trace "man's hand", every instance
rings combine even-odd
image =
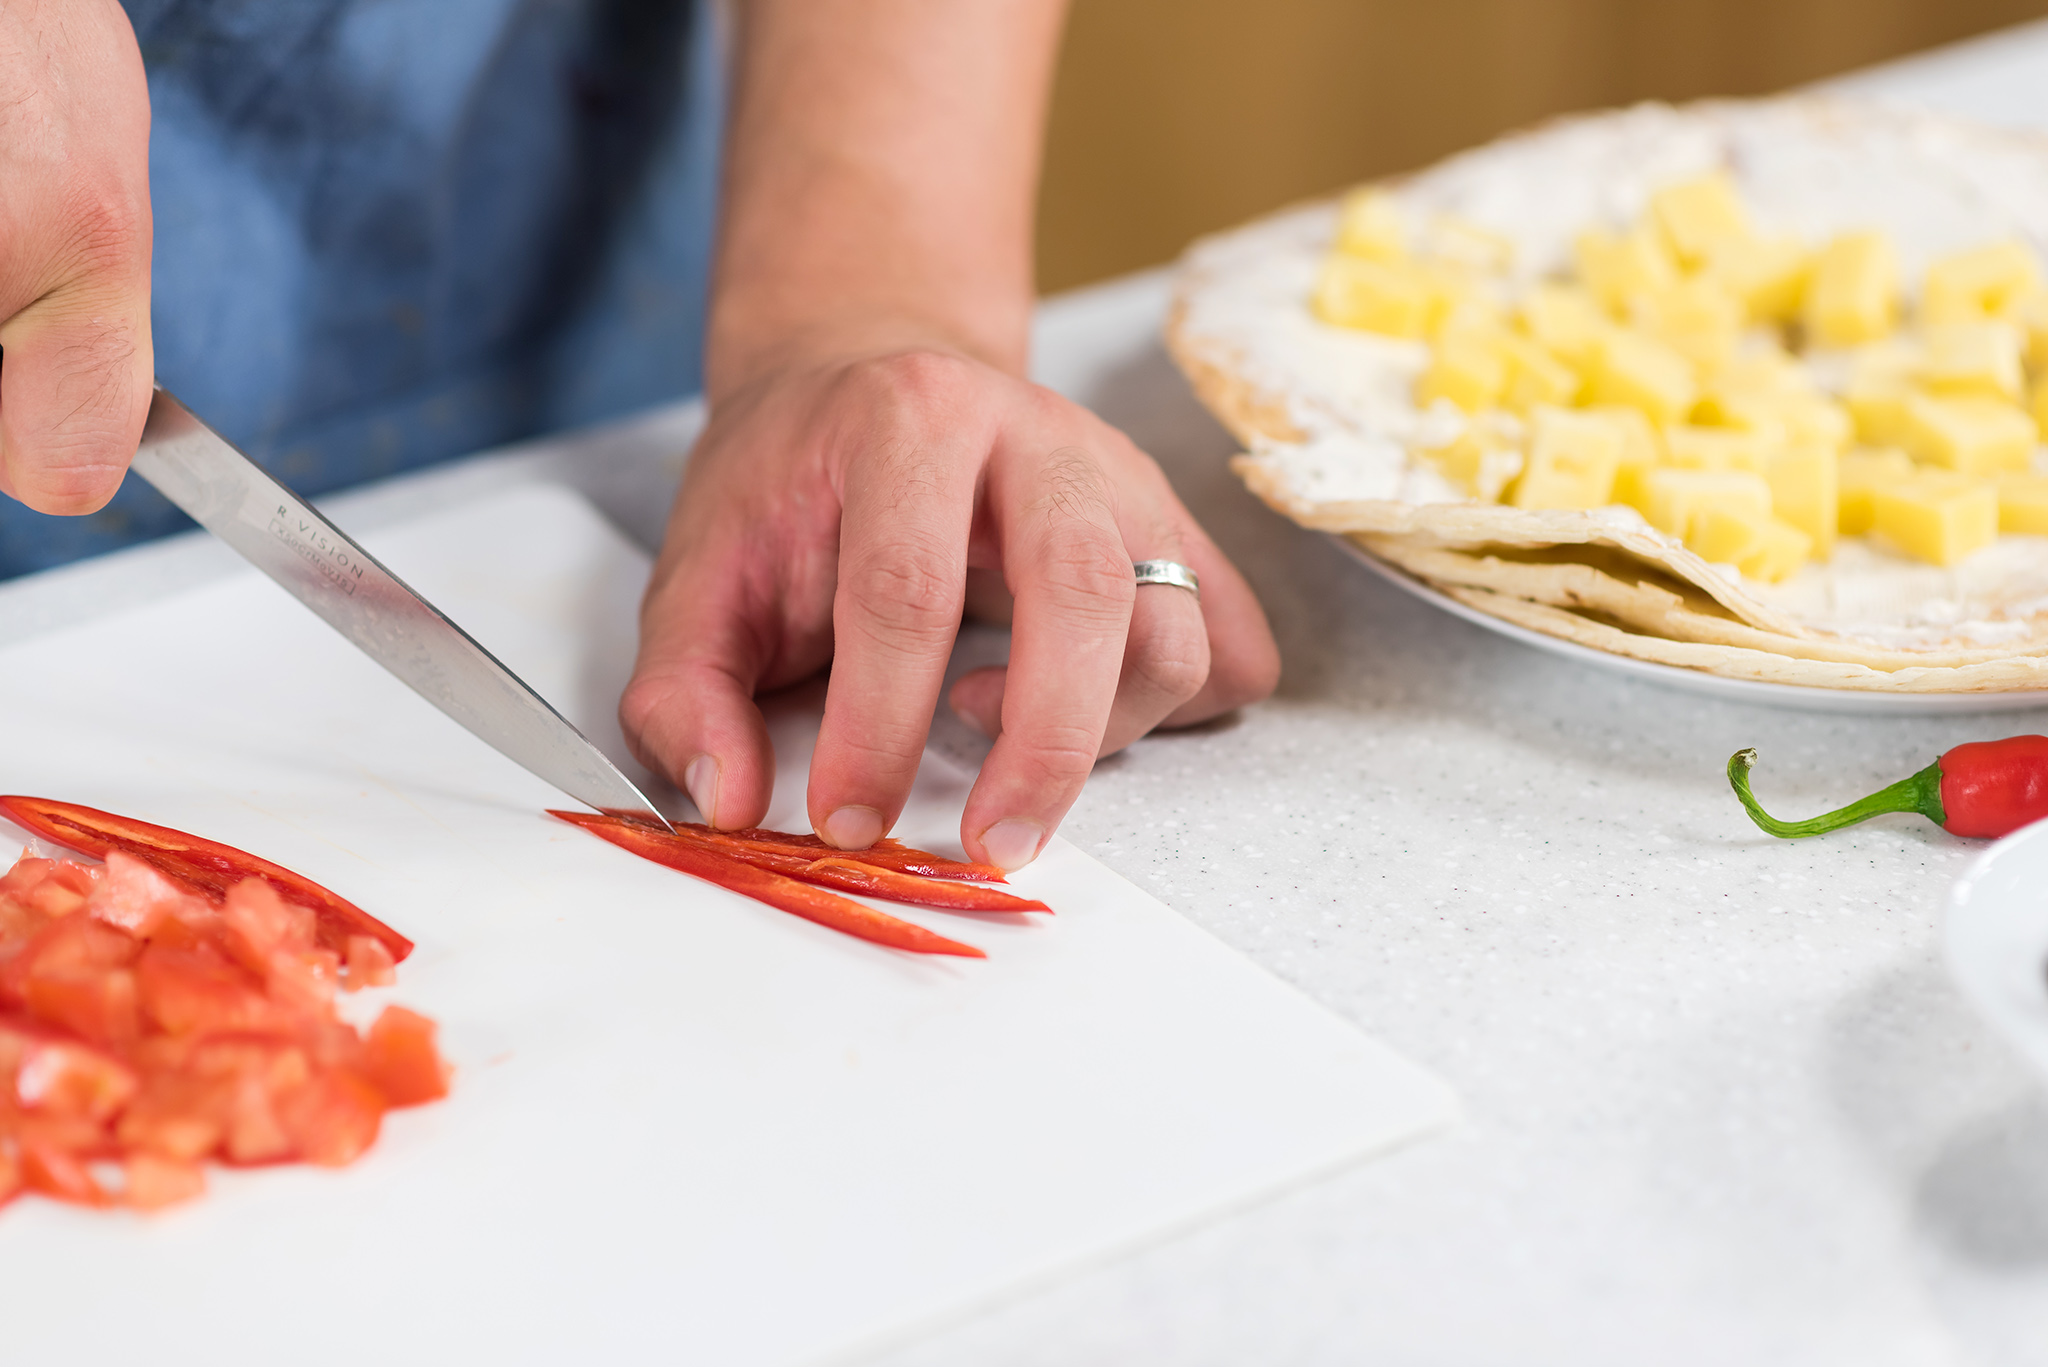
[[[709,822],[726,829],[757,823],[767,809],[774,764],[753,695],[832,665],[824,725],[812,765],[807,805],[816,831],[840,848],[866,847],[890,829],[910,788],[964,603],[1014,609],[1011,665],[960,680],[950,702],[997,739],[966,806],[961,835],[969,854],[1012,869],[1033,859],[1076,797],[1093,761],[1159,725],[1193,723],[1266,695],[1277,677],[1277,654],[1256,601],[1143,453],[1092,415],[1023,379],[1033,297],[1030,242],[1038,143],[1063,4],[1052,0],[742,0],[720,245],[707,343],[708,428],[696,447],[643,612],[641,657],[621,707],[626,731],[644,760],[687,788]],[[1135,586],[1133,561],[1180,560],[1198,571],[1203,599],[1173,586]]]
[[[868,846],[895,822],[914,779],[972,572],[985,571],[1014,597],[1011,666],[962,678],[950,701],[997,740],[966,805],[961,836],[971,855],[1011,869],[1032,860],[1076,797],[1094,761],[1160,725],[1195,723],[1268,694],[1278,659],[1256,599],[1174,495],[1157,466],[1117,431],[1052,393],[955,353],[917,348],[778,368],[720,403],[693,457],[644,609],[642,653],[621,713],[644,761],[682,780],[710,823],[734,828],[758,823],[767,808],[775,765],[753,695],[832,666],[824,723],[812,765],[807,806],[816,831],[844,849]],[[1170,586],[1134,586],[1134,560],[1175,559],[1198,571],[1203,597]]]
[[[148,186],[149,101],[144,71],[131,26],[117,0],[0,0],[0,300],[0,491],[46,513],[79,514],[95,511],[112,497],[138,444],[151,396],[153,365],[149,312],[151,232]]]

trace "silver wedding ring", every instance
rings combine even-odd
[[[1194,594],[1199,602],[1200,596],[1199,580],[1195,571],[1180,563],[1162,559],[1155,559],[1133,563],[1137,585],[1158,584],[1169,585],[1186,590]]]

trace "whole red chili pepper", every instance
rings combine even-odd
[[[1770,834],[1790,838],[1827,833],[1886,812],[1917,812],[1959,836],[1995,838],[2048,816],[2048,736],[2024,735],[1995,741],[1958,744],[1920,772],[1838,810],[1798,822],[1779,821],[1765,813],[1750,792],[1749,771],[1759,759],[1755,748],[1738,751],[1729,761],[1727,775],[1739,799],[1757,825]]]

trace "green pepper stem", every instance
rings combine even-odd
[[[1756,825],[1769,834],[1784,838],[1799,838],[1827,833],[1865,820],[1876,815],[1895,812],[1917,812],[1939,825],[1945,825],[1946,814],[1940,797],[1941,773],[1939,760],[1918,773],[1837,810],[1801,821],[1781,821],[1765,813],[1750,790],[1749,772],[1758,760],[1758,753],[1753,747],[1736,752],[1728,762],[1727,773],[1733,790]]]

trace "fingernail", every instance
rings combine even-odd
[[[715,811],[720,773],[719,762],[711,755],[700,755],[687,766],[684,775],[684,786],[706,824],[716,826]]]
[[[822,834],[828,843],[840,849],[859,850],[872,846],[883,834],[883,818],[877,810],[866,806],[850,805],[835,810],[827,819]]]
[[[996,823],[982,834],[982,843],[989,860],[1007,872],[1020,868],[1035,859],[1046,837],[1045,828],[1037,822],[1021,818],[1010,818]]]

